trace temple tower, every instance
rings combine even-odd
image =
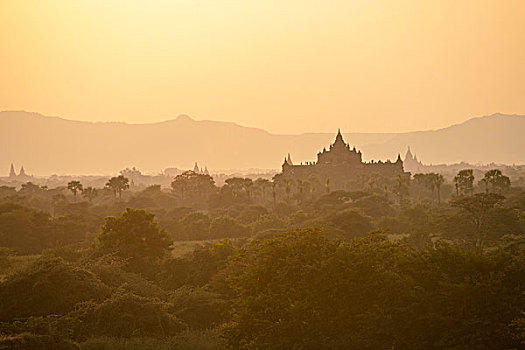
[[[11,163],[10,171],[9,176],[11,178],[16,178],[17,175],[15,171],[13,163]]]

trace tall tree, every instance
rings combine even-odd
[[[456,189],[456,195],[473,195],[473,186],[474,180],[473,169],[465,169],[458,172],[458,173],[454,178]]]
[[[262,198],[262,202],[265,203],[266,199],[266,192],[271,185],[270,181],[267,179],[259,178],[254,181],[254,187],[256,190],[257,191],[261,193]]]
[[[500,194],[509,189],[511,184],[509,177],[503,175],[499,169],[494,169],[485,173],[484,178],[480,182],[484,184],[486,193],[493,192]]]
[[[213,179],[210,175],[203,174],[199,174],[195,172],[190,170],[176,176],[171,184],[172,189],[175,193],[179,193],[181,200],[189,199],[193,197],[199,199],[207,198],[210,193],[212,192],[215,187],[215,183]]]
[[[490,213],[497,205],[501,204],[505,197],[497,194],[489,193],[479,193],[472,196],[466,196],[460,197],[450,203],[451,205],[460,209],[465,213],[473,225],[474,229],[474,246],[477,250],[482,251],[487,237],[489,233],[487,227],[487,219]]]
[[[394,183],[393,190],[394,193],[398,196],[398,200],[400,204],[404,202],[404,199],[408,196],[409,192],[410,178],[409,174],[405,175],[399,174],[398,175]]]
[[[98,194],[96,189],[90,186],[88,187],[83,189],[82,194],[83,197],[88,199],[90,203],[91,201],[92,203],[93,198],[95,198]]]
[[[119,201],[121,198],[122,192],[125,190],[129,188],[129,179],[123,176],[124,175],[120,175],[116,177],[112,177],[106,184],[106,187],[113,191],[116,198],[118,195]]]
[[[248,178],[234,177],[225,180],[226,185],[230,188],[234,197],[236,197],[243,193],[246,194],[247,198],[250,199],[251,197],[251,192],[253,185],[253,181]]]
[[[76,198],[78,190],[79,191],[83,192],[83,185],[79,182],[81,181],[71,181],[67,184],[67,188],[73,193],[75,201],[76,203]]]
[[[101,250],[106,253],[112,253],[125,258],[131,259],[130,263],[136,267],[140,267],[140,263],[153,262],[165,256],[168,252],[172,243],[166,231],[160,227],[156,220],[154,215],[143,210],[139,210],[127,208],[125,212],[116,217],[107,217],[98,238]]]

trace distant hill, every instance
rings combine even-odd
[[[124,168],[134,166],[145,172],[159,172],[166,167],[192,168],[195,161],[211,169],[278,169],[289,151],[295,162],[315,160],[317,152],[330,145],[336,133],[310,133],[298,135],[279,135],[269,133],[261,129],[245,127],[233,123],[209,121],[196,121],[185,115],[165,122],[147,124],[105,123],[80,122],[21,111],[0,111],[0,176],[8,173],[10,164],[14,162],[17,171],[22,164],[28,173],[40,175],[59,174],[113,174]],[[460,124],[437,130],[393,134],[343,133],[347,142],[361,150],[365,159],[395,159],[398,153],[405,154],[408,144],[424,163],[480,162],[513,163],[525,163],[525,116],[495,114],[490,116],[474,118]]]

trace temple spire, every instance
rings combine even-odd
[[[13,163],[11,163],[10,171],[9,176],[9,177],[14,178],[12,177],[16,177],[16,174]]]
[[[405,156],[405,162],[407,159],[411,160],[415,159],[414,158],[411,152],[410,147],[409,145]]]
[[[338,131],[335,142],[334,141],[334,145],[339,142],[343,142],[341,143],[345,144],[343,137],[339,128]]]
[[[289,152],[287,158],[286,162],[287,161],[289,165],[293,165],[293,163],[291,159],[290,153]]]

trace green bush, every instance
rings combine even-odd
[[[141,336],[144,337],[164,337],[174,335],[186,329],[186,325],[174,315],[169,313],[170,304],[161,301],[157,299],[142,297],[122,290],[115,293],[109,298],[100,303],[88,302],[79,305],[71,315],[78,318],[82,321],[76,334],[76,338],[84,338],[96,336],[123,337]]]
[[[467,251],[441,243],[421,250],[416,250],[406,245],[390,242],[380,233],[349,241],[330,240],[321,231],[314,229],[301,229],[278,235],[271,239],[253,242],[231,259],[228,280],[234,292],[232,321],[221,327],[220,333],[230,349],[440,349],[518,349],[521,345],[510,325],[517,322],[525,305],[523,295],[525,276],[525,260],[504,253],[490,254]]]
[[[225,322],[228,318],[228,307],[227,302],[216,293],[210,292],[202,288],[196,287],[183,287],[176,290],[169,299],[173,306],[170,311],[184,321],[188,325],[190,329],[209,329],[221,323]]]
[[[214,218],[211,222],[209,232],[210,230],[210,238],[212,239],[235,238],[249,236],[250,234],[250,230],[248,226],[241,224],[235,219],[231,217],[226,215],[227,216],[221,216]]]
[[[0,309],[0,321],[10,321],[16,318],[23,318],[33,316],[43,316],[53,314],[65,314],[72,310],[77,303],[92,300],[103,300],[109,293],[109,289],[91,272],[82,268],[66,262],[62,259],[49,257],[40,259],[29,265],[25,269],[7,277],[5,281],[0,284]]]

